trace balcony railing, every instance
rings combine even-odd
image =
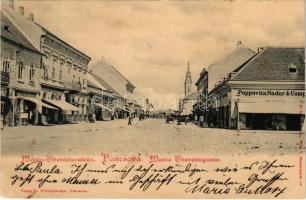
[[[1,84],[8,84],[9,82],[9,72],[7,72],[1,71]]]

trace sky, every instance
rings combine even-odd
[[[249,1],[243,0],[221,1],[107,1],[91,0],[87,1],[69,0],[35,1],[19,0],[15,1],[16,7],[24,5],[26,15],[30,12],[34,13],[34,20],[74,47],[91,57],[93,63],[102,58],[113,65],[136,86],[137,92],[150,98],[155,106],[162,108],[176,107],[179,99],[184,91],[184,81],[188,60],[190,64],[193,83],[197,81],[203,68],[224,57],[236,48],[237,41],[242,41],[243,46],[256,51],[258,47],[268,46],[304,47],[304,0],[260,1]]]

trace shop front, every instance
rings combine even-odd
[[[239,129],[249,129],[272,130],[292,130],[296,131],[301,130],[304,122],[305,113],[304,112],[304,90],[264,90],[260,89],[254,90],[236,89],[232,91],[232,109],[231,114],[233,127]]]
[[[46,103],[46,104],[56,108],[57,109],[47,109],[43,110],[43,116],[45,119],[45,123],[49,123],[50,124],[55,123],[53,124],[62,123],[68,123],[73,122],[73,116],[78,116],[80,112],[80,109],[77,107],[63,100],[57,100],[47,99],[43,99],[43,102]]]
[[[96,103],[95,105],[96,109],[97,113],[96,111],[97,120],[109,120],[113,119],[113,115],[114,117],[115,110],[107,106],[102,104],[103,103]]]

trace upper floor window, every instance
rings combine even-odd
[[[52,78],[55,78],[55,68],[53,66],[52,71]]]
[[[18,79],[22,79],[23,77],[24,67],[24,63],[22,59],[23,58],[19,58],[18,67]]]
[[[7,58],[3,58],[3,72],[9,72],[10,66],[10,60]]]
[[[59,72],[59,80],[62,80],[62,68]]]
[[[44,77],[47,78],[48,78],[48,68],[49,67],[45,66],[44,73]]]
[[[30,71],[29,76],[29,80],[33,80],[34,78],[35,73],[35,69],[33,64],[31,61],[30,66]]]
[[[81,88],[82,86],[82,85],[80,77],[78,79],[78,83]]]

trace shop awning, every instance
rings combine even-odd
[[[109,111],[114,112],[114,110],[113,109],[106,106],[102,104],[98,103],[95,104],[95,105],[101,108]]]
[[[22,99],[30,101],[38,105],[42,105],[44,107],[51,109],[58,110],[58,108],[56,108],[43,102],[39,99],[38,99],[31,97],[20,97],[18,98],[22,98]]]
[[[128,110],[130,110],[128,111],[132,113],[136,112],[136,111],[130,108],[126,108]]]
[[[46,101],[59,108],[65,111],[80,111],[80,109],[78,107],[74,106],[71,104],[67,102],[63,101],[52,100],[48,99],[43,99]]]
[[[251,103],[247,103],[241,102],[238,107],[239,113],[265,113],[270,114],[274,113],[283,114],[304,114],[304,105],[303,103],[291,102],[263,102]]]
[[[125,108],[121,106],[117,105],[116,108],[127,112],[131,112]]]

